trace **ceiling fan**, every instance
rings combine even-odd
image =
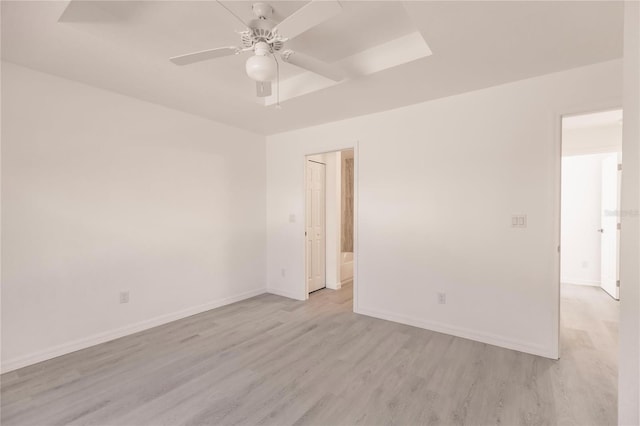
[[[210,49],[173,57],[169,60],[178,65],[185,65],[226,56],[235,55],[245,52],[252,52],[246,63],[247,76],[256,81],[257,96],[262,97],[271,96],[271,82],[279,78],[279,66],[277,56],[286,62],[336,81],[341,81],[345,76],[340,68],[304,54],[285,48],[286,42],[315,26],[340,13],[342,9],[338,0],[318,0],[310,2],[277,24],[272,18],[274,9],[269,4],[260,2],[252,5],[252,10],[256,18],[246,23],[218,0],[217,2],[223,7],[247,28],[240,33],[240,47],[233,46]]]

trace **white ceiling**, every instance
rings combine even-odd
[[[2,1],[2,59],[22,65],[198,115],[263,134],[270,134],[389,109],[530,77],[622,57],[623,3],[618,1],[518,2],[452,2],[342,1],[343,13],[292,40],[287,46],[331,62],[418,31],[431,49],[432,55],[286,100],[280,109],[257,102],[254,83],[244,73],[244,57],[240,55],[182,67],[169,63],[168,57],[213,47],[238,45],[238,36],[233,32],[242,29],[234,18],[214,1],[119,1],[80,2],[67,12],[65,22],[57,22],[67,6],[68,1]],[[276,21],[294,12],[307,2],[272,2]],[[251,2],[233,1],[224,4],[246,20],[251,18]],[[301,72],[286,63],[283,72],[285,79]]]

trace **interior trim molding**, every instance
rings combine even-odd
[[[507,338],[497,335],[450,325],[438,322],[419,319],[374,309],[360,307],[356,313],[376,318],[390,321],[412,326],[467,339],[499,347],[548,358],[556,360],[557,356],[553,353],[553,349]]]
[[[333,290],[337,290],[341,289],[342,285],[342,281],[337,281],[339,282],[332,282],[334,283],[328,282],[326,282],[326,288],[329,289]]]
[[[600,287],[602,282],[598,281],[591,280],[571,279],[564,279],[562,280],[561,281],[561,285],[563,284],[578,285],[591,286],[595,286]]]
[[[266,291],[268,293],[288,298],[296,300],[303,300],[305,299],[301,299],[296,295],[290,292],[276,289],[272,288],[267,288]]]
[[[181,319],[246,299],[257,296],[266,292],[264,287],[241,293],[237,295],[215,300],[206,303],[142,321],[122,327],[75,340],[22,356],[7,360],[3,360],[0,368],[0,372],[4,373],[34,364],[116,339]]]

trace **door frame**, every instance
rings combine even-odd
[[[554,111],[551,118],[554,124],[553,150],[554,154],[554,160],[552,164],[552,173],[555,193],[553,206],[554,232],[553,238],[554,246],[550,248],[557,254],[554,258],[553,271],[554,280],[552,288],[552,294],[555,301],[552,313],[554,328],[554,342],[555,346],[552,350],[553,358],[560,359],[561,355],[560,347],[561,335],[561,256],[562,252],[561,245],[561,214],[562,174],[562,152],[563,118],[568,117],[615,110],[623,110],[620,100],[611,99],[599,102],[573,106]]]
[[[301,162],[304,165],[301,178],[303,183],[302,189],[304,218],[305,224],[304,229],[306,229],[306,162],[308,156],[318,155],[339,152],[337,151],[353,150],[354,166],[354,192],[353,196],[354,212],[353,247],[354,245],[353,260],[353,312],[359,313],[359,296],[359,275],[358,271],[359,267],[359,203],[359,140],[337,147],[318,150],[309,150],[303,153]],[[303,254],[302,258],[304,274],[303,281],[300,286],[304,289],[305,300],[309,300],[309,292],[307,280],[306,249],[306,238],[303,238],[301,249]]]

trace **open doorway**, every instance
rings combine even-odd
[[[619,300],[619,233],[620,178],[622,166],[622,109],[588,114],[567,116],[562,119],[561,245],[561,283],[565,285],[581,285],[598,287],[615,300]]]
[[[620,178],[623,160],[622,153],[622,110],[614,110],[562,117],[561,205],[560,238],[560,363],[558,368],[572,368],[577,365],[591,365],[595,367],[585,372],[598,387],[598,394],[606,407],[617,407],[619,296],[619,244],[621,231],[619,226]]]
[[[355,161],[353,149],[337,151],[306,156],[305,161],[305,263],[306,293],[311,296],[327,291],[339,291],[343,293],[350,293],[349,298],[353,296],[354,256],[354,195]]]

